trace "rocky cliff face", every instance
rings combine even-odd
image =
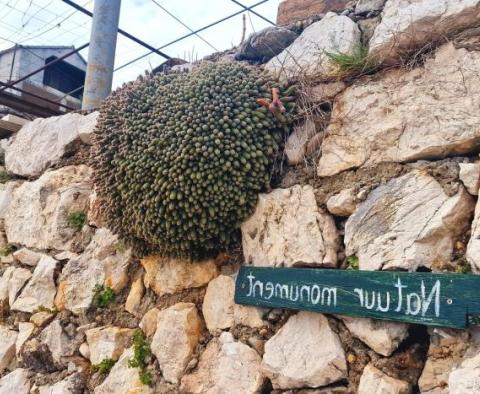
[[[477,202],[480,179],[480,45],[480,0],[361,0],[357,1],[308,2],[310,20],[294,25],[295,34],[285,28],[257,34],[248,41],[248,53],[237,58],[270,59],[264,67],[284,78],[296,79],[302,86],[301,100],[306,116],[297,125],[286,143],[284,177],[273,191],[260,195],[255,212],[242,224],[242,245],[238,250],[201,263],[150,255],[138,259],[102,222],[87,161],[96,115],[73,114],[30,122],[5,143],[5,169],[11,178],[0,185],[0,393],[110,393],[121,394],[144,393],[248,394],[390,393],[459,394],[480,392],[480,337],[476,328],[462,331],[313,313],[239,306],[233,300],[235,275],[240,265],[303,267],[354,268],[356,261],[361,270],[393,270],[477,273],[480,269],[480,206]],[[326,52],[352,53],[366,43],[377,66],[366,75],[337,73],[338,66]],[[274,36],[277,46],[267,45]]]

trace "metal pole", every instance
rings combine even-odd
[[[107,97],[111,91],[113,75],[114,62],[117,37],[121,0],[95,0],[90,40],[90,46],[88,58],[85,87],[82,105],[82,109],[88,110],[98,108],[103,99]]]

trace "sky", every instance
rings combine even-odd
[[[77,47],[89,41],[91,18],[78,12],[60,0],[0,0],[0,50],[8,48],[17,43],[25,45],[73,45]],[[157,48],[191,32],[158,6],[155,2],[177,17],[191,29],[196,30],[243,9],[231,0],[122,0],[119,27]],[[240,42],[243,28],[243,15],[238,15],[198,34],[205,40],[194,35],[175,44],[165,47],[162,51],[172,57],[178,57],[189,61],[199,59],[218,50],[228,49]],[[165,59],[156,54],[151,54],[142,60],[114,73],[114,88],[161,64]],[[135,58],[149,51],[119,34],[117,44],[115,68]],[[279,0],[270,0],[254,9],[258,13],[275,22]],[[270,25],[252,13],[246,13],[246,31],[247,35],[254,31],[258,31]],[[93,12],[93,0],[73,0],[89,10]],[[251,6],[260,0],[238,0],[245,5]],[[84,58],[88,59],[88,48],[80,52]]]

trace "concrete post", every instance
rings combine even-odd
[[[103,99],[108,96],[111,90],[117,37],[121,0],[95,0],[90,40],[90,44],[82,108],[87,110],[98,108]]]

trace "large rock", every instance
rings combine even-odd
[[[435,394],[449,394],[448,384],[450,372],[460,365],[469,346],[469,335],[467,331],[454,330],[438,328],[429,329],[430,337],[430,344],[424,368],[418,381],[418,385],[422,393]]]
[[[386,0],[358,0],[358,1],[355,7],[355,13],[358,14],[367,14],[371,12],[378,11],[382,9],[384,5]]]
[[[121,291],[128,284],[128,268],[131,261],[131,250],[127,249],[119,248],[119,244],[118,237],[106,229],[97,229],[91,241],[87,246],[83,254],[70,259],[64,267],[60,276],[58,291],[55,301],[56,307],[60,310],[66,309],[78,314],[86,311],[91,304],[93,297],[93,290],[96,285],[104,285],[112,289],[116,292]],[[82,286],[77,285],[82,282]]]
[[[36,266],[40,260],[44,255],[44,254],[30,250],[27,248],[22,248],[12,253],[13,257],[21,263],[25,265],[32,266]]]
[[[358,389],[358,394],[410,394],[411,390],[410,385],[406,382],[398,379],[392,378],[373,366],[372,364],[368,364],[364,369],[360,381]]]
[[[23,183],[20,181],[10,181],[5,183],[0,183],[0,219],[4,219],[8,211],[13,195],[13,191]]]
[[[109,374],[102,384],[93,389],[95,394],[152,394],[153,392],[152,388],[142,383],[139,378],[139,372],[138,368],[130,368],[128,365],[128,361],[132,358],[134,353],[133,348],[128,348],[122,355],[116,364],[114,365]]]
[[[270,339],[266,342],[262,365],[265,373],[270,379],[275,389],[288,389],[309,387],[314,388],[330,384],[347,377],[347,368],[344,351],[337,335],[331,330],[327,318],[320,314],[307,312],[301,312],[289,318],[286,324]]]
[[[93,297],[93,291],[96,285],[103,285],[105,278],[104,270],[101,262],[95,259],[89,254],[85,253],[77,258],[69,260],[62,270],[59,281],[58,291],[55,300],[55,305],[59,311],[66,309],[78,315],[84,312],[90,307]],[[81,282],[81,286],[78,285]]]
[[[213,339],[202,354],[197,369],[194,373],[184,376],[181,386],[181,392],[192,394],[224,393],[235,394],[259,394],[264,381],[264,377],[261,371],[261,358],[255,351],[246,345],[240,342],[235,342],[230,333],[223,333],[219,340]]]
[[[283,28],[271,26],[257,32],[252,33],[241,45],[236,54],[236,58],[240,60],[244,59],[248,60],[266,62],[289,46],[298,36],[296,33],[290,30]]]
[[[451,34],[478,24],[480,20],[480,0],[412,0],[387,0],[382,15],[382,20],[370,41],[370,54],[379,60],[389,62],[400,61],[411,52],[434,42],[443,40]]]
[[[302,163],[305,159],[307,146],[310,140],[316,133],[316,129],[315,124],[313,120],[307,119],[305,123],[301,125],[295,127],[293,132],[289,136],[285,145],[285,150],[284,150],[287,160],[290,165],[296,165]]]
[[[238,324],[251,327],[260,327],[264,325],[261,312],[258,308],[239,305],[234,302],[235,282],[231,276],[221,275],[212,280],[209,284],[206,291],[202,307],[203,314],[207,327],[210,332],[214,333],[220,330],[229,328],[235,324]]]
[[[463,183],[469,193],[476,196],[478,193],[480,186],[480,162],[476,162],[474,163],[459,163],[460,170],[459,171],[459,178]]]
[[[466,257],[471,266],[476,273],[480,272],[480,203],[478,200],[475,209],[475,213],[471,228],[471,236],[467,246]]]
[[[38,179],[32,182],[25,182],[14,190],[12,200],[5,218],[5,231],[9,242],[24,245],[31,248],[67,250],[71,248],[77,230],[69,224],[68,215],[75,212],[86,212],[88,207],[88,200],[91,189],[90,179],[91,169],[84,165],[66,167],[53,171],[46,172]]]
[[[277,189],[267,194],[260,194],[254,214],[241,225],[243,251],[246,263],[258,266],[279,266],[283,265],[289,267],[299,265],[324,266],[335,267],[337,263],[338,235],[333,218],[329,215],[320,211],[317,206],[313,188],[309,186],[301,186],[297,185],[288,189]]]
[[[61,158],[76,151],[81,143],[80,133],[86,141],[88,135],[93,131],[98,113],[95,112],[87,116],[72,113],[57,117],[44,118],[39,118],[26,124],[9,142],[5,147],[5,163],[7,171],[21,176],[30,177],[38,176],[48,168],[59,162]]]
[[[479,392],[480,388],[480,355],[477,350],[477,354],[473,357],[465,359],[459,367],[451,372],[448,379],[449,394],[466,394]]]
[[[81,374],[77,372],[54,384],[41,386],[38,389],[39,394],[83,394],[84,392],[85,383],[83,378]]]
[[[57,267],[58,262],[48,255],[44,255],[40,260],[37,265],[30,280],[21,292],[11,307],[12,310],[32,313],[41,306],[48,308],[53,308],[56,289],[54,278],[55,271]]]
[[[432,268],[433,264],[450,263],[455,238],[464,232],[468,225],[474,206],[473,198],[461,187],[457,194],[451,197],[447,196],[441,185],[432,177],[419,170],[414,171],[394,179],[372,191],[368,197],[348,220],[345,226],[346,255],[357,255],[361,270],[402,269],[414,271],[421,266]]]
[[[30,271],[24,268],[15,268],[8,283],[8,294],[9,304],[11,308],[16,299],[19,292],[23,287],[28,280],[33,276]]]
[[[179,303],[172,306],[159,312],[156,331],[151,344],[151,348],[159,363],[162,374],[166,381],[173,383],[178,383],[183,374],[186,367],[189,362],[198,343],[202,332],[202,322],[199,316],[195,305],[191,303]]]
[[[327,53],[352,53],[360,44],[361,33],[355,22],[345,16],[339,16],[333,12],[329,12],[319,21],[314,23],[305,29],[299,37],[289,46],[283,51],[268,62],[265,67],[269,71],[275,75],[284,78],[295,78],[303,75],[308,77],[321,76],[326,76],[335,70],[335,66],[330,61]]]
[[[130,342],[133,335],[134,330],[126,328],[114,327],[99,327],[88,330],[85,332],[90,354],[90,360],[92,364],[98,364],[106,359],[118,360],[121,355]]]
[[[16,347],[16,356],[17,354],[18,356],[22,349],[24,343],[30,338],[33,333],[35,329],[35,325],[33,323],[27,322],[19,322],[18,329],[18,334],[15,347]]]
[[[329,11],[339,11],[343,10],[353,2],[350,0],[284,0],[279,3],[277,18],[277,25],[287,25],[297,21],[305,20],[314,16],[322,15]]]
[[[31,386],[29,377],[30,373],[27,369],[18,368],[8,374],[4,376],[0,379],[0,394],[30,394],[30,386]]]
[[[65,365],[66,363],[65,357],[73,356],[80,343],[77,344],[64,330],[62,325],[58,319],[56,319],[49,324],[41,333],[39,337],[40,342],[46,345],[50,351],[54,361],[59,365]]]
[[[408,335],[408,324],[382,321],[368,318],[356,318],[344,316],[341,317],[349,331],[376,352],[384,356],[389,356],[397,349],[400,344]]]
[[[15,357],[16,351],[16,341],[18,334],[16,331],[12,330],[5,326],[0,326],[0,373],[2,373],[10,364]]]
[[[141,263],[146,272],[144,278],[145,287],[150,288],[159,296],[166,294],[173,294],[185,289],[201,287],[206,285],[211,280],[218,275],[218,270],[213,260],[201,262],[195,262],[186,260],[162,257],[153,255],[143,258]]]
[[[480,116],[476,110],[480,104],[480,52],[457,49],[451,44],[446,44],[437,51],[434,57],[427,60],[425,65],[409,71],[398,69],[387,72],[374,80],[363,81],[348,88],[335,99],[331,121],[327,131],[318,168],[318,176],[331,176],[348,169],[364,166],[371,166],[384,162],[407,162],[422,159],[435,159],[452,155],[465,154],[476,151],[480,146]]]

